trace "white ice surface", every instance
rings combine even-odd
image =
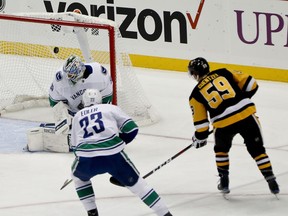
[[[278,199],[269,192],[267,184],[258,170],[254,161],[247,152],[241,137],[236,136],[230,153],[231,167],[229,200],[225,200],[217,190],[216,186],[218,181],[213,151],[213,137],[209,136],[209,145],[200,149],[190,149],[146,179],[162,197],[174,216],[259,216],[283,216],[288,214],[288,131],[287,127],[288,111],[288,84],[264,81],[258,81],[260,86],[259,90],[253,99],[257,106],[257,113],[261,121],[267,152],[270,158],[281,189]],[[87,215],[79,200],[72,184],[60,191],[60,187],[66,179],[70,178],[70,167],[74,158],[73,154],[51,153],[29,153],[21,151],[27,142],[25,133],[27,129],[38,125],[35,119],[45,122],[51,120],[50,109],[42,108],[22,111],[17,113],[8,114],[0,119],[0,216],[74,216]],[[140,133],[135,141],[127,146],[126,151],[143,176],[147,173],[190,144],[192,135],[194,130],[190,110],[188,104],[188,98],[195,83],[187,74],[183,73],[138,69],[137,74],[148,98],[161,115],[161,121],[154,125],[140,128]],[[109,184],[109,175],[103,175],[92,178],[100,216],[135,216],[154,215],[152,211],[126,189]],[[28,119],[29,121],[11,119]]]

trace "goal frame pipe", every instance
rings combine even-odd
[[[15,21],[25,22],[38,23],[53,25],[61,25],[74,27],[93,28],[104,29],[108,30],[109,36],[110,68],[111,77],[113,77],[113,97],[112,104],[118,105],[117,104],[117,82],[116,63],[116,59],[115,61],[116,55],[115,34],[114,27],[111,25],[106,24],[88,23],[77,22],[61,20],[47,19],[43,18],[31,17],[20,16],[4,14],[0,14],[0,19]]]

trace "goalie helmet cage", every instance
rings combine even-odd
[[[71,54],[75,54],[81,57],[82,60],[88,62],[96,61],[107,67],[111,74],[114,84],[113,88],[114,92],[114,98],[113,103],[119,106],[140,125],[145,125],[157,122],[159,119],[159,115],[146,97],[143,89],[138,80],[131,63],[129,55],[125,50],[124,43],[119,30],[115,22],[105,19],[88,16],[73,12],[68,12],[64,13],[42,13],[0,14],[0,26],[2,30],[0,34],[0,62],[1,66],[0,75],[0,113],[16,111],[32,107],[43,106],[49,106],[48,97],[48,91],[57,70],[62,67],[65,59]]]

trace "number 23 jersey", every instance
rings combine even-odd
[[[109,104],[99,104],[93,106],[87,107],[77,112],[72,121],[72,128],[71,139],[72,147],[74,151],[77,156],[88,157],[103,156],[112,155],[117,153],[123,150],[125,146],[125,142],[119,137],[119,132],[128,133],[132,132],[134,130],[138,130],[138,127],[134,121],[125,113],[117,106]]]

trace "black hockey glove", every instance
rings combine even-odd
[[[138,129],[136,129],[129,133],[121,133],[120,131],[119,136],[126,144],[127,144],[131,142],[136,136],[138,132]]]
[[[201,140],[197,139],[195,136],[195,134],[192,138],[192,140],[193,144],[196,149],[200,148],[206,145],[207,143],[207,139]]]

